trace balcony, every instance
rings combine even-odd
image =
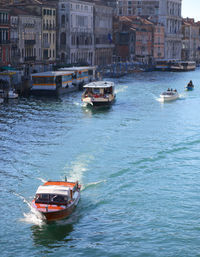
[[[50,43],[47,42],[43,42],[43,48],[50,48]]]
[[[32,45],[36,44],[36,40],[24,40],[24,44],[27,45]]]
[[[36,60],[36,56],[27,56],[29,57],[25,57],[24,60],[27,61],[35,61]]]
[[[10,44],[10,40],[0,40],[0,45],[6,45]]]
[[[1,20],[0,18],[0,25],[9,25],[9,21],[7,20]]]

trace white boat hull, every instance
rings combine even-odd
[[[175,100],[179,98],[179,94],[178,93],[176,94],[168,96],[170,95],[160,95],[161,100],[164,101],[171,101]]]

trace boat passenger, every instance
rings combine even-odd
[[[187,86],[192,87],[193,87],[193,83],[191,79]]]

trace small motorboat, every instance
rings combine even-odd
[[[47,221],[54,221],[66,218],[72,213],[74,209],[77,205],[80,199],[80,189],[81,187],[78,182],[58,181],[48,181],[42,185],[37,189],[35,197],[32,202],[32,206],[43,215],[44,219]]]
[[[85,90],[82,96],[82,101],[88,105],[93,106],[107,106],[113,103],[115,99],[114,87],[114,83],[109,81],[95,81],[97,82],[92,82],[88,84],[87,83],[84,87]]]
[[[194,85],[193,84],[191,85],[188,84],[186,87],[185,85],[186,91],[190,91],[194,89]]]
[[[187,85],[187,86],[184,87],[187,89],[185,90],[190,91],[194,89],[194,86],[192,80],[191,79]]]
[[[13,91],[15,90],[11,89],[8,91],[8,99],[14,99],[18,98],[18,94]]]
[[[4,101],[4,98],[0,97],[0,103],[1,105]]]
[[[171,89],[166,90],[168,91],[163,92],[160,96],[161,100],[164,101],[171,101],[175,100],[179,98],[179,95],[176,89],[175,90]]]

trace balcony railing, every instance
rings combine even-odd
[[[36,44],[36,40],[26,40],[24,41],[25,45],[32,45]]]
[[[10,40],[0,40],[0,45],[10,44]]]
[[[43,48],[50,48],[50,43],[47,42],[43,42]]]
[[[9,25],[9,21],[7,20],[1,20],[0,18],[0,25]]]
[[[36,56],[27,56],[29,57],[25,57],[24,60],[27,61],[35,61],[36,60]]]

